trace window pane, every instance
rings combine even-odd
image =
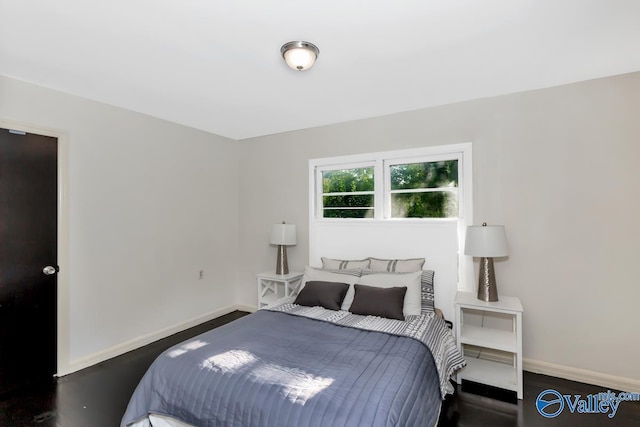
[[[374,209],[323,209],[323,217],[326,218],[374,218]]]
[[[324,218],[373,218],[374,214],[374,167],[365,167],[363,168],[339,169],[323,171],[322,174],[323,185],[322,208]]]
[[[364,195],[360,194],[355,195],[323,196],[323,208],[334,207],[368,207],[373,208],[374,204],[374,194],[366,194]]]
[[[391,190],[430,188],[458,187],[458,160],[448,160],[444,161],[417,163],[394,165],[390,166],[390,170]]]
[[[323,185],[323,193],[347,192],[364,191],[374,191],[374,167],[367,167],[365,168],[360,168],[336,170],[322,171]]]
[[[428,192],[398,193],[391,194],[392,218],[453,218],[458,217],[458,197],[457,192],[443,191],[432,191]]]

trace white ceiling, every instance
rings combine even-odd
[[[234,139],[240,139],[358,119],[640,70],[640,0],[277,0],[0,0],[0,74],[191,126]],[[318,45],[321,54],[314,68],[304,73],[287,68],[279,53],[280,45],[292,40],[306,40]]]

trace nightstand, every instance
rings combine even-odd
[[[291,272],[285,275],[280,275],[270,272],[256,274],[257,279],[258,293],[258,308],[261,308],[281,298],[296,295],[299,290],[303,276],[303,272]]]
[[[473,346],[479,350],[479,357],[484,349],[489,349],[485,358],[465,356],[468,365],[458,372],[458,381],[467,380],[517,392],[517,399],[523,399],[522,350],[522,319],[523,307],[518,297],[499,296],[500,300],[496,302],[485,302],[477,299],[475,293],[467,292],[457,292],[455,300],[456,332],[456,340],[459,350],[465,355],[465,346]],[[465,324],[465,317],[469,318]]]

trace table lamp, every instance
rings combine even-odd
[[[283,220],[282,224],[277,224],[273,225],[271,231],[270,244],[278,245],[278,252],[276,270],[276,274],[281,275],[285,275],[289,273],[287,258],[286,245],[296,245],[296,226],[292,224],[286,224]]]
[[[485,222],[480,226],[471,226],[467,227],[464,254],[481,258],[478,285],[478,289],[477,298],[482,301],[491,302],[498,301],[498,294],[496,284],[493,260],[494,257],[503,257],[508,255],[508,248],[504,226],[498,225],[488,226]]]

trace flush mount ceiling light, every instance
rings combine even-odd
[[[319,49],[314,44],[303,41],[292,41],[285,44],[281,47],[281,53],[288,66],[293,69],[299,71],[304,71],[309,69],[314,66],[315,61],[319,54]]]

